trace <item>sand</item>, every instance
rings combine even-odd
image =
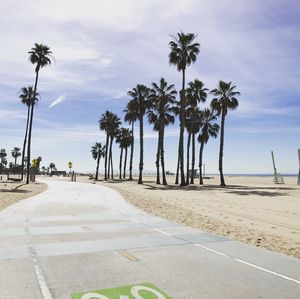
[[[47,189],[47,185],[42,183],[32,183],[28,185],[25,184],[20,182],[16,183],[14,182],[2,182],[4,181],[0,182],[0,211],[9,206],[23,199],[33,196],[46,190]]]
[[[292,256],[300,258],[300,186],[296,185],[297,178],[285,178],[285,185],[274,185],[271,177],[242,177],[234,176],[226,177],[227,188],[219,187],[219,180],[218,176],[212,179],[206,179],[203,186],[198,185],[198,181],[193,185],[181,188],[173,184],[174,176],[168,178],[169,186],[155,185],[155,177],[144,177],[144,185],[138,185],[136,181],[130,181],[96,182],[112,188],[120,192],[127,201],[149,213],[209,232],[228,237],[234,240],[238,240]],[[78,181],[88,181],[88,178],[78,177]]]

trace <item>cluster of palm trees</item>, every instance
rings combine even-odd
[[[26,158],[26,183],[29,184],[31,160],[31,142],[33,121],[34,109],[39,98],[39,94],[37,91],[38,82],[39,74],[40,69],[51,64],[52,54],[49,47],[45,45],[41,44],[35,43],[33,48],[28,52],[29,56],[29,61],[35,65],[35,79],[34,86],[30,86],[21,88],[19,95],[21,102],[27,106],[27,120],[25,133],[22,152],[21,173],[23,180],[23,176],[25,164],[25,156]],[[27,157],[26,154],[26,145],[27,147]]]
[[[162,184],[167,185],[164,154],[164,136],[166,127],[175,122],[175,117],[178,116],[180,125],[178,151],[178,159],[175,183],[178,184],[180,174],[180,185],[185,186],[189,184],[194,184],[196,153],[196,135],[198,134],[197,140],[200,144],[199,156],[200,184],[203,184],[202,169],[203,150],[210,137],[216,138],[220,128],[220,141],[219,166],[221,185],[225,186],[223,171],[224,130],[225,120],[228,110],[237,108],[238,104],[237,96],[240,95],[235,86],[230,82],[219,81],[217,88],[209,91],[200,80],[196,79],[188,83],[186,88],[186,68],[196,62],[200,49],[200,44],[195,41],[196,35],[192,33],[180,33],[172,37],[170,44],[169,63],[176,66],[178,71],[182,73],[182,86],[177,100],[177,92],[174,85],[161,78],[158,83],[153,82],[150,88],[140,83],[127,93],[130,99],[125,110],[124,120],[131,125],[131,130],[127,128],[120,128],[121,120],[117,115],[110,111],[106,111],[99,120],[99,128],[105,131],[106,137],[105,154],[105,164],[104,179],[113,178],[112,145],[115,138],[121,149],[119,178],[122,179],[122,161],[123,149],[125,149],[125,159],[123,173],[125,179],[125,173],[127,157],[127,147],[131,147],[129,173],[129,179],[132,179],[132,165],[134,146],[134,123],[138,121],[139,127],[140,156],[139,161],[139,184],[143,184],[143,177],[144,145],[143,141],[144,129],[144,117],[147,116],[148,122],[153,125],[153,129],[158,133],[158,140],[156,158],[156,166],[157,172],[156,183],[161,184],[160,174],[162,174]],[[206,102],[209,93],[213,98],[210,104],[210,108],[201,109],[200,104]],[[221,119],[220,127],[216,122],[219,115]],[[190,163],[190,147],[192,147],[192,157]],[[185,131],[188,135],[185,143],[184,136]],[[184,148],[186,142],[186,159]],[[98,165],[96,174],[98,178]],[[186,171],[184,166],[186,160]],[[93,154],[94,158],[99,157]]]
[[[105,158],[104,169],[105,167],[104,178],[105,180],[110,179],[114,179],[113,172],[113,168],[112,147],[114,139],[119,144],[120,150],[119,175],[119,179],[126,178],[126,170],[128,151],[128,147],[133,145],[133,131],[127,128],[120,127],[121,121],[119,117],[115,114],[107,110],[101,117],[99,121],[99,125],[100,129],[106,131],[106,145],[101,146],[101,143],[97,143],[92,147],[91,151],[93,158],[97,161],[96,174],[95,179],[98,180],[98,175],[100,158],[103,157]],[[133,155],[131,155],[130,162],[130,179],[132,179],[132,161]],[[123,160],[124,158],[123,176],[122,174],[122,170]],[[126,151],[123,159],[123,153],[124,149]]]

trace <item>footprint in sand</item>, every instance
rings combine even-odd
[[[238,221],[244,221],[242,219],[238,219]]]

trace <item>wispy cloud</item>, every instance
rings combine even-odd
[[[66,95],[64,94],[60,96],[53,101],[48,107],[48,108],[52,108],[56,106],[67,99]]]

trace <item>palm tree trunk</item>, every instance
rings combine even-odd
[[[98,151],[97,163],[96,172],[95,180],[98,180],[98,174],[99,170],[100,158],[101,157],[100,152],[100,148]],[[70,171],[71,173],[71,168]]]
[[[107,170],[108,154],[109,140],[109,136],[107,133],[106,138],[106,142],[105,157],[105,167],[104,180],[106,181],[108,178],[107,174]]]
[[[225,118],[225,114],[223,110],[222,111],[221,122],[221,126],[220,143],[219,159],[219,163],[220,179],[220,185],[222,186],[226,186],[223,173],[223,157],[224,139],[224,134]]]
[[[202,169],[202,162],[203,156],[204,142],[201,142],[200,146],[199,157],[199,184],[203,185],[201,184],[203,184]]]
[[[126,146],[125,151],[125,158],[123,172],[123,177],[125,180],[126,176],[126,172],[127,158],[127,152],[128,148]]]
[[[24,171],[24,167],[25,155],[27,139],[29,123],[30,111],[30,107],[32,106],[28,105],[27,118],[26,129],[24,139],[22,153],[21,171],[21,179],[23,182]]]
[[[143,184],[142,178],[143,166],[143,116],[141,116],[140,119],[140,154],[139,171],[139,177],[138,184]]]
[[[163,185],[167,185],[167,183],[165,171],[164,154],[164,126],[162,127],[161,136],[161,161],[162,171],[163,181]]]
[[[185,186],[186,184],[184,172],[184,138],[185,118],[185,70],[183,67],[182,72],[182,89],[180,93],[180,100],[181,98],[180,107],[180,139],[179,143],[180,143],[179,149],[180,153],[180,165],[181,179],[180,186]]]
[[[132,131],[133,141],[131,145],[130,161],[130,165],[129,169],[130,173],[129,176],[129,180],[133,180],[132,174],[133,162],[134,145],[134,122],[132,122]]]
[[[178,184],[179,182],[179,173],[180,159],[180,152],[179,148],[180,148],[178,144],[178,155],[177,164],[176,175],[175,184]]]
[[[110,153],[110,157],[111,167],[111,179],[114,179],[113,172],[113,164],[112,149],[113,137],[111,137]]]
[[[195,133],[192,133],[192,168],[191,175],[190,184],[194,184],[194,177],[195,161]]]
[[[160,184],[160,175],[159,171],[160,171],[159,167],[160,153],[160,142],[161,134],[159,129],[158,134],[158,142],[157,147],[156,162],[157,176],[156,180],[156,184]]]
[[[123,151],[123,147],[121,147],[120,155],[119,170],[119,178],[121,181],[122,177],[122,165]]]
[[[33,117],[34,108],[36,95],[38,79],[39,72],[39,68],[37,65],[36,71],[36,75],[34,88],[33,97],[33,102],[31,106],[30,120],[29,125],[28,138],[27,157],[27,173],[26,184],[29,184],[30,174],[30,167],[31,149],[31,137],[32,133]]]
[[[110,179],[110,172],[112,165],[112,146],[113,138],[114,137],[110,136],[110,141],[109,150],[108,165],[108,179]]]
[[[190,149],[191,133],[188,133],[187,151],[187,168],[186,172],[187,170],[186,177],[186,185],[189,185],[189,159]]]

